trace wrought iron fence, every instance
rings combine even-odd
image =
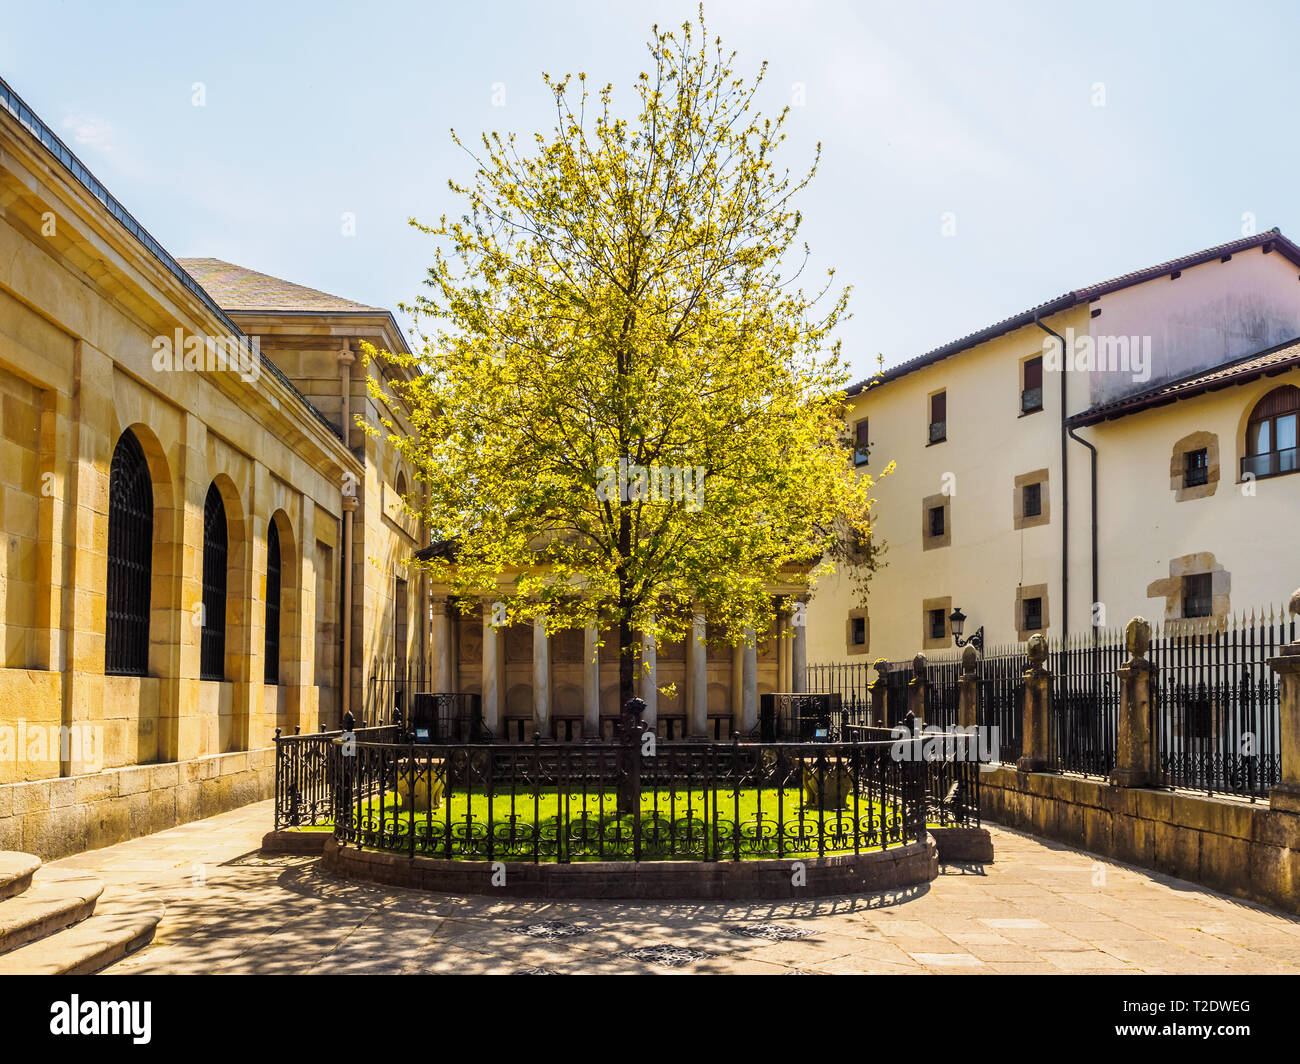
[[[278,728],[275,734],[275,801],[274,828],[286,827],[327,826],[333,822],[336,781],[334,774],[336,766],[328,756],[334,741],[345,734],[339,730],[283,736]],[[354,736],[375,741],[396,741],[402,737],[402,728],[395,724],[356,729]]]
[[[1282,646],[1296,638],[1296,623],[1285,611],[1275,612],[1218,620],[1173,621],[1154,635],[1151,647],[1153,732],[1159,770],[1167,786],[1246,796],[1252,801],[1265,796],[1280,777],[1278,677],[1266,663]]]
[[[958,659],[941,659],[927,664],[927,682],[924,720],[927,726],[934,725],[946,731],[956,727],[959,723],[958,708],[959,710],[961,665]]]
[[[805,670],[805,689],[811,693],[836,693],[840,698],[838,726],[842,729],[849,726],[868,726],[874,723],[870,718],[870,665],[866,661],[842,664],[808,665]]]
[[[445,858],[547,861],[689,859],[712,861],[812,856],[886,848],[924,839],[931,792],[947,799],[945,823],[979,814],[970,797],[970,773],[950,765],[896,757],[896,743],[662,743],[653,757],[642,757],[639,746],[607,743],[575,746],[546,744],[432,745],[359,742],[347,756],[341,743],[328,747],[336,778],[335,833],[340,841],[373,848]]]
[[[1092,633],[1049,643],[1048,667],[1052,692],[1052,742],[1060,769],[1094,775],[1109,775],[1115,765],[1121,685],[1116,671],[1126,658],[1123,631],[1097,629]]]
[[[977,694],[976,724],[991,737],[996,736],[997,749],[993,755],[997,761],[1013,764],[1022,754],[1022,734],[1024,683],[1023,676],[1029,665],[1026,649],[1022,643],[990,648],[981,660]]]
[[[1266,662],[1296,636],[1296,622],[1283,610],[1272,610],[1232,619],[1176,620],[1154,635],[1149,656],[1152,667],[1152,731],[1163,785],[1260,798],[1280,779],[1278,679]],[[1052,692],[1051,741],[1059,769],[1094,775],[1108,775],[1116,765],[1121,689],[1118,670],[1128,657],[1122,631],[1110,628],[1048,643],[1048,668]],[[1022,753],[1024,674],[1030,665],[1024,643],[989,648],[979,662],[976,723],[998,738],[997,760],[1012,764]],[[866,663],[809,666],[809,689],[847,693],[846,722],[859,730],[872,724]],[[961,665],[943,657],[929,662],[925,721],[949,729],[957,722]],[[886,725],[895,725],[905,712],[910,663],[891,663],[886,674]]]
[[[759,739],[764,742],[791,741],[835,741],[845,738],[841,733],[844,724],[841,697],[838,693],[776,693],[761,694],[759,712]]]

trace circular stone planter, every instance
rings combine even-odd
[[[676,861],[551,863],[467,861],[408,856],[341,845],[331,836],[323,849],[323,870],[334,875],[391,886],[460,894],[481,894],[535,898],[681,900],[773,900],[870,893],[928,883],[938,876],[938,851],[934,838],[882,851],[821,857],[735,861]]]

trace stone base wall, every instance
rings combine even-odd
[[[1249,802],[1161,790],[1117,788],[1099,780],[998,768],[981,775],[981,811],[987,819],[1081,848],[1097,854],[1181,878],[1291,912],[1300,912],[1300,815],[1270,810],[1267,801]]]
[[[505,884],[492,885],[493,865],[486,861],[456,861],[371,851],[338,844],[330,835],[324,846],[323,869],[331,874],[393,886],[462,894],[486,894],[506,897],[663,900],[676,899],[725,900],[762,899],[791,899],[876,892],[928,883],[938,875],[938,852],[934,838],[884,851],[803,859],[805,883],[797,887],[792,881],[793,859],[750,861],[678,861],[549,863],[505,862]]]
[[[219,813],[273,796],[275,748],[267,748],[202,757],[182,762],[130,766],[83,775],[0,785],[0,850],[21,850],[49,860],[109,845]]]

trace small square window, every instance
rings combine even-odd
[[[1031,483],[1023,486],[1022,501],[1023,517],[1036,517],[1041,515],[1041,483]]]
[[[929,630],[931,639],[941,640],[946,638],[947,633],[946,628],[946,615],[944,609],[933,609],[928,611],[929,619]]]
[[[940,537],[944,535],[945,531],[945,508],[941,506],[929,508],[929,535],[932,537]]]
[[[1185,452],[1184,487],[1190,487],[1208,484],[1208,451],[1205,447],[1192,451]]]
[[[864,418],[856,423],[854,427],[854,465],[861,466],[868,464],[869,458],[869,433],[868,420]]]
[[[1207,617],[1212,615],[1213,592],[1212,587],[1212,575],[1208,573],[1186,575],[1183,579],[1183,614],[1184,618]]]
[[[859,617],[855,617],[851,619],[851,640],[853,645],[858,646],[866,645],[866,623],[865,618]]]
[[[1043,629],[1042,608],[1042,601],[1041,597],[1023,599],[1023,626],[1025,631],[1037,631]]]

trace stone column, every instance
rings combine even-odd
[[[645,705],[642,717],[650,731],[655,731],[657,727],[657,645],[655,636],[651,633],[641,633],[641,644],[640,696]]]
[[[887,676],[889,668],[888,662],[883,658],[877,660],[873,666],[877,674],[876,679],[870,684],[870,722],[873,726],[880,727],[886,726],[887,718]]]
[[[551,691],[550,668],[550,646],[544,619],[536,618],[533,624],[533,664],[534,722],[535,734],[545,738],[551,738]]]
[[[742,650],[740,731],[742,735],[747,735],[758,726],[758,707],[756,637],[752,629],[746,629],[745,640]]]
[[[740,730],[743,717],[743,667],[744,649],[743,644],[732,644],[731,679],[730,695],[732,730],[736,732]]]
[[[974,646],[968,644],[963,650],[962,659],[962,672],[959,683],[958,726],[965,728],[970,728],[978,726],[978,667],[979,655]]]
[[[1030,667],[1024,674],[1025,685],[1022,724],[1022,755],[1017,762],[1017,770],[1023,772],[1057,772],[1056,760],[1051,741],[1051,698],[1050,675],[1044,665],[1047,655],[1046,641],[1039,633],[1029,639],[1028,648]]]
[[[919,651],[913,658],[913,675],[908,684],[908,708],[915,720],[918,727],[924,723],[928,686],[927,657]]]
[[[1155,764],[1151,714],[1151,664],[1146,658],[1151,636],[1151,626],[1144,618],[1134,617],[1126,626],[1126,646],[1131,658],[1116,671],[1121,683],[1121,699],[1119,708],[1116,764],[1111,776],[1112,785],[1120,787],[1146,787],[1155,783]]]
[[[694,613],[688,649],[690,677],[688,734],[693,738],[704,738],[707,734],[707,666],[706,621],[703,613]]]
[[[1270,805],[1272,809],[1292,813],[1300,813],[1300,639],[1282,647],[1278,656],[1268,660],[1268,664],[1279,676],[1279,703],[1280,723],[1279,746],[1281,766],[1281,779],[1270,791]],[[1292,594],[1288,610],[1292,616],[1300,615],[1300,589]]]
[[[583,737],[591,739],[600,738],[600,672],[598,638],[598,631],[595,625],[589,625],[584,628],[583,673],[584,703]]]
[[[494,600],[486,599],[482,601],[483,624],[482,633],[482,713],[485,727],[495,735],[499,735],[502,704],[502,658],[499,632],[493,621]]]
[[[797,609],[792,618],[793,634],[793,643],[791,652],[792,692],[803,693],[807,691],[807,682],[806,669],[807,663],[806,612]],[[807,596],[801,596],[796,601],[801,604],[806,604]]]
[[[430,643],[432,670],[431,684],[433,693],[450,693],[455,689],[452,678],[452,627],[453,619],[449,612],[449,603],[446,595],[434,594],[431,598]]]
[[[775,690],[783,693],[793,691],[793,686],[791,662],[792,656],[791,652],[792,634],[787,637],[788,619],[777,607],[774,617],[774,629],[777,664],[777,681]]]

